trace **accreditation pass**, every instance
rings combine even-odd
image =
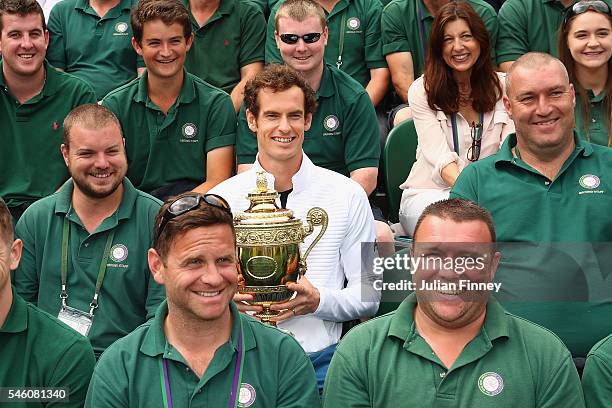
[[[0,387],[0,404],[5,403],[39,402],[69,402],[69,391],[67,388],[57,387]]]

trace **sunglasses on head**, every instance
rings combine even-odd
[[[605,2],[601,0],[581,0],[566,9],[564,21],[564,24],[568,22],[572,18],[585,12],[591,10],[601,13],[606,14],[610,16],[612,13],[610,6]]]
[[[291,34],[280,34],[279,36],[282,42],[289,44],[296,44],[300,38],[306,43],[310,44],[319,41],[320,37],[321,37],[322,33],[308,33],[301,36],[295,34]]]
[[[200,207],[200,203],[203,202],[209,205],[222,210],[232,215],[230,207],[225,199],[215,194],[200,194],[194,193],[192,194],[188,194],[174,200],[167,208],[160,220],[155,237],[154,242],[158,240],[165,227],[170,220],[194,210]]]

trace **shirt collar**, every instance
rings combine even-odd
[[[183,83],[178,98],[174,105],[177,106],[180,104],[192,102],[195,98],[195,85],[193,77],[183,68]],[[146,70],[138,80],[137,91],[132,99],[135,102],[145,103],[148,107],[152,107],[148,93],[147,81],[148,75]]]
[[[398,307],[391,318],[392,320],[388,332],[388,337],[396,337],[404,341],[404,348],[410,339],[416,335],[416,326],[414,322],[414,313],[417,302],[416,293],[411,293]],[[479,336],[484,333],[490,341],[504,337],[509,337],[508,319],[510,318],[498,301],[490,296],[486,308],[486,315],[484,323],[479,333]]]
[[[144,337],[140,350],[144,354],[153,357],[161,355],[165,357],[168,349],[168,343],[164,331],[164,323],[168,313],[167,300],[164,300],[157,309],[155,316],[151,321],[149,328]],[[256,341],[251,326],[246,321],[251,317],[242,316],[232,300],[229,305],[232,318],[232,326],[230,340],[233,348],[237,351],[238,347],[238,337],[240,329],[240,319],[242,319],[243,337],[243,346],[245,351],[256,348]]]
[[[51,65],[45,60],[43,64],[45,71],[45,82],[41,91],[39,95],[36,96],[31,99],[33,101],[38,97],[50,96],[55,94],[61,89],[61,85],[60,76],[64,74],[59,72]],[[3,61],[0,60],[0,87],[8,87],[4,78],[3,71]]]
[[[13,299],[11,307],[4,323],[0,329],[0,333],[18,333],[27,330],[28,312],[28,308],[26,303],[12,288],[12,293]]]
[[[297,193],[307,189],[307,188],[311,187],[312,181],[310,175],[315,166],[306,154],[302,151],[302,163],[297,173],[292,178],[293,192]],[[274,186],[275,178],[272,174],[267,172],[261,165],[259,161],[259,154],[258,154],[252,168],[253,177],[259,171],[265,171],[268,184],[268,186]]]
[[[495,163],[496,165],[501,162],[513,162],[515,158],[513,154],[512,149],[516,146],[517,142],[516,137],[516,133],[512,133],[506,138],[501,147],[499,151],[495,156]],[[574,130],[574,140],[576,145],[575,147],[574,154],[569,157],[572,157],[581,154],[585,157],[589,156],[593,153],[593,149],[590,143],[583,140],[579,137]]]
[[[319,88],[316,93],[317,99],[320,97],[328,98],[333,96],[335,94],[335,90],[333,84],[333,78],[331,70],[336,68],[328,64],[324,64],[323,72]]]
[[[84,10],[90,9],[95,12],[91,6],[89,0],[76,0],[75,4],[74,9],[86,11]],[[121,0],[120,5],[120,10],[131,10],[132,6],[132,0]],[[112,18],[119,16],[109,15],[108,14],[103,17],[107,19]],[[115,5],[109,12],[115,8]]]
[[[136,200],[139,193],[127,177],[124,177],[123,182],[123,194],[120,205],[116,212],[109,218],[116,218],[115,226],[119,220],[130,219],[136,205]],[[72,207],[72,195],[74,188],[74,183],[72,179],[68,179],[57,193],[57,200],[55,206],[55,214],[60,215],[64,215],[68,214]]]

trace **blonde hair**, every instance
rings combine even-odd
[[[279,8],[275,16],[275,29],[278,33],[279,22],[280,18],[285,17],[300,22],[302,22],[309,17],[318,17],[320,21],[323,30],[327,25],[324,10],[318,3],[312,0],[286,0]]]

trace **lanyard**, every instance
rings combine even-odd
[[[230,408],[236,408],[238,405],[238,392],[239,384],[241,384],[244,365],[245,353],[243,346],[242,335],[243,330],[242,325],[242,320],[238,313],[238,319],[240,319],[240,330],[238,340],[238,351],[236,359],[230,403]],[[167,360],[162,356],[159,362],[159,366],[162,394],[164,401],[164,408],[173,408],[169,378],[167,364]]]
[[[344,45],[345,30],[346,18],[346,14],[348,9],[347,5],[347,9],[344,10],[342,15],[340,31],[339,48],[339,52],[337,61],[336,66],[337,64],[337,69],[340,69],[343,63],[342,60],[342,56]]]
[[[67,274],[68,254],[70,230],[69,222],[65,216],[64,218],[63,226],[62,245],[61,274],[61,290],[60,297],[62,300],[62,306],[66,308],[68,295],[67,290]],[[94,296],[90,306],[89,314],[92,316],[98,307],[98,300],[101,287],[106,271],[107,263],[115,231],[113,230],[108,235],[102,259],[100,265],[97,278]]]
[[[423,61],[422,62],[424,67],[427,54],[427,46],[426,42],[425,29],[422,14],[421,4],[421,0],[416,0],[417,6],[417,15],[419,27],[419,34],[422,50]]]
[[[459,148],[458,133],[456,115],[455,113],[452,113],[451,116],[452,133],[453,139],[454,150],[459,156]],[[480,140],[482,137],[484,126],[484,115],[481,111],[479,114],[480,123],[481,125],[477,131],[476,140]]]

